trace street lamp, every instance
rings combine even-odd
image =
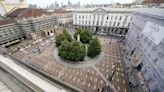
[[[120,63],[119,61],[114,69],[114,72],[113,70],[112,75],[107,79],[110,81],[112,81],[112,79],[116,71],[116,69],[120,64]]]

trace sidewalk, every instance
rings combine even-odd
[[[138,85],[138,86],[134,88],[135,87],[130,87],[130,84],[129,87],[129,92],[144,92],[142,86],[138,77],[137,70],[134,68],[133,67],[131,64],[131,61],[129,61],[126,55],[126,50],[124,53],[123,48],[125,49],[125,47],[122,42],[119,42],[120,50],[122,56],[120,57],[124,57],[122,59],[123,62],[122,62],[124,66],[125,69],[124,69],[127,76],[125,77],[127,77],[127,81],[130,83],[131,81],[131,84],[135,86]]]

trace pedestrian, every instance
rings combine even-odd
[[[135,86],[132,87],[134,88],[138,87],[138,85],[137,83]]]
[[[98,87],[97,91],[99,92],[100,89]]]

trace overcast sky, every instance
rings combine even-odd
[[[32,4],[36,4],[37,6],[46,7],[44,6],[49,5],[55,2],[56,1],[60,4],[58,5],[60,5],[62,1],[65,5],[66,4],[68,3],[68,0],[26,0],[28,3]],[[69,1],[73,3],[73,4],[79,2],[77,1],[81,1],[80,2],[81,5],[86,4],[92,4],[90,3],[97,4],[110,4],[111,2],[111,0],[69,0]],[[113,0],[113,2],[126,3],[130,3],[134,1],[135,0]]]

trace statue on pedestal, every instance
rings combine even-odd
[[[80,41],[80,35],[78,33],[77,37],[77,41],[81,42]]]

